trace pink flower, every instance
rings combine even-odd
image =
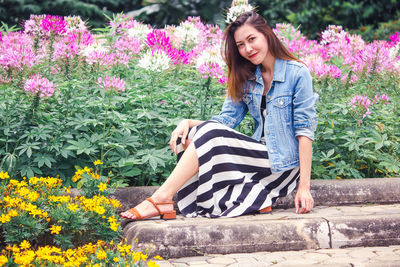
[[[363,120],[366,116],[371,114],[370,107],[377,104],[389,104],[389,98],[386,94],[380,95],[382,94],[376,94],[372,102],[366,95],[356,95],[351,99],[350,104],[352,108],[352,109],[357,115],[363,117],[358,120],[358,124],[360,125],[363,121]]]
[[[224,71],[220,66],[218,63],[210,62],[205,62],[205,63],[199,66],[198,71],[202,74],[204,79],[207,79],[208,77],[215,78],[220,78],[224,75]]]
[[[29,35],[19,32],[12,32],[2,37],[2,41],[0,44],[0,66],[6,69],[14,69],[18,71],[25,69],[29,69],[34,66],[37,61],[37,57],[33,51],[33,42],[29,36]]]
[[[184,50],[180,49],[173,48],[170,42],[170,38],[167,35],[165,31],[159,30],[154,30],[148,34],[147,37],[146,43],[153,51],[157,50],[161,50],[165,52],[169,57],[172,61],[174,65],[181,63],[184,64],[189,64],[191,59],[194,55],[193,52],[185,52]]]
[[[123,52],[130,56],[136,55],[140,53],[141,49],[141,45],[140,40],[134,37],[131,37],[127,35],[123,35],[115,42],[114,47],[117,51]]]
[[[99,77],[97,83],[98,85],[106,91],[111,91],[111,90],[115,91],[119,91],[124,92],[125,90],[125,82],[118,77],[105,75],[104,78]]]
[[[57,34],[61,35],[66,33],[66,30],[67,24],[64,20],[63,18],[64,17],[47,15],[46,17],[42,19],[41,24],[42,29],[46,32]]]
[[[390,36],[390,41],[389,43],[390,47],[396,46],[400,41],[400,32],[396,32],[394,35]]]
[[[165,50],[169,50],[171,48],[171,44],[169,40],[169,38],[166,34],[165,31],[155,29],[147,35],[147,37],[146,44],[153,49],[160,48],[165,51]]]
[[[54,91],[54,86],[52,82],[38,74],[35,74],[29,79],[25,82],[24,89],[25,91],[30,92],[34,94],[39,94],[40,97],[49,97],[53,95]]]
[[[78,55],[79,51],[78,38],[78,36],[70,32],[67,36],[54,43],[54,51],[53,58],[54,60],[63,59],[67,59],[65,58],[71,59],[77,55]]]
[[[101,66],[113,66],[114,64],[115,55],[113,54],[109,54],[109,53],[105,51],[101,51],[95,50],[88,54],[86,60],[88,63],[89,64],[97,64]]]
[[[386,94],[380,95],[381,94],[376,94],[374,98],[373,104],[389,104],[390,102],[389,98]]]
[[[228,78],[224,76],[222,77],[218,80],[219,83],[224,84],[228,81]]]

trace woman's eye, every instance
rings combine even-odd
[[[255,37],[250,37],[249,40],[251,41],[255,40]]]

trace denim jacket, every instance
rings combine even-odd
[[[241,101],[232,101],[228,96],[225,100],[220,114],[211,118],[224,124],[234,129],[242,120],[248,111],[255,122],[255,130],[252,137],[259,142],[263,130],[269,155],[271,166],[271,171],[274,173],[285,171],[299,166],[299,145],[296,136],[306,136],[313,141],[317,123],[315,104],[319,96],[313,92],[312,79],[309,71],[306,66],[296,61],[290,61],[276,58],[275,61],[273,78],[270,89],[267,94],[266,104],[267,115],[265,121],[264,129],[262,129],[262,118],[260,108],[262,97],[264,90],[264,84],[260,66],[257,66],[254,76],[246,84],[243,89],[245,93]]]

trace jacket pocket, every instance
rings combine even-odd
[[[278,114],[280,119],[284,122],[287,123],[291,123],[293,119],[293,105],[292,101],[293,99],[292,95],[286,95],[284,96],[279,96],[275,98],[271,101],[274,109]]]

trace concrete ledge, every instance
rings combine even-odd
[[[139,241],[138,247],[142,249],[151,248],[152,253],[166,257],[170,257],[174,258],[210,254],[219,254],[238,253],[262,251],[276,251],[329,248],[329,241],[326,221],[322,219],[314,219],[294,221],[276,221],[272,223],[261,219],[252,218],[254,219],[243,222],[236,219],[207,219],[207,221],[199,221],[202,219],[186,220],[181,219],[176,222],[164,222],[134,223],[128,224],[125,228],[124,235],[130,243],[134,243],[136,239]],[[319,232],[323,229],[325,237],[319,239]]]
[[[377,246],[400,245],[400,203],[391,205],[374,205],[330,207],[316,207],[312,213],[299,215],[294,213],[294,209],[284,210],[274,210],[272,214],[250,215],[233,218],[218,219],[198,218],[185,218],[179,215],[177,220],[166,221],[162,220],[149,220],[134,222],[125,222],[123,233],[128,242],[140,249],[150,248],[152,254],[157,254],[167,258],[177,258],[210,254],[222,254],[267,251],[279,251],[366,246]]]
[[[332,180],[311,180],[311,194],[313,195],[316,206],[326,206],[331,205],[338,206],[370,203],[383,204],[400,203],[400,178],[368,178],[366,179]],[[158,187],[153,186],[149,187],[139,187],[119,188],[112,196],[122,202],[124,210],[135,206],[153,193]],[[295,192],[290,195],[277,200],[273,207],[286,209],[294,207],[294,200]]]

